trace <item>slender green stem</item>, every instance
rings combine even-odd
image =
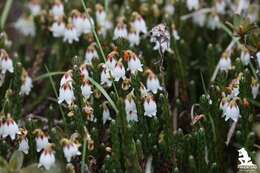
[[[43,80],[41,79],[47,78],[51,76],[60,75],[64,74],[66,72],[52,72],[44,74],[43,74],[39,76],[32,80],[34,81]]]
[[[2,12],[1,17],[0,26],[2,31],[4,29],[5,23],[9,13],[11,7],[13,2],[13,0],[6,0],[5,6]]]
[[[47,76],[48,76],[52,86],[54,93],[56,98],[58,98],[58,93],[56,89],[55,84],[53,80],[52,75],[49,75],[50,73],[48,68],[45,64],[45,68],[47,72]],[[59,108],[63,118],[63,120],[65,124],[65,126],[67,126],[66,117],[65,119],[65,114],[61,106],[59,104]]]
[[[105,10],[107,16],[108,14],[108,10],[109,0],[104,0],[105,2]]]
[[[83,143],[83,153],[81,163],[81,173],[84,173],[85,168],[85,164],[86,152],[86,145],[87,141],[85,137],[84,136]]]

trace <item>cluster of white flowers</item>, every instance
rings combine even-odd
[[[199,8],[203,6],[202,4],[203,3],[198,0],[186,0],[186,4],[189,11],[194,10],[196,11],[191,15],[193,22],[201,27],[203,27],[206,25],[209,29],[214,30],[220,28],[220,19],[221,15],[225,15],[240,14],[245,15],[253,22],[257,21],[257,17],[259,12],[259,8],[258,8],[256,3],[252,3],[248,0],[228,1],[230,0],[218,0],[214,1],[214,3],[213,7],[209,8]]]
[[[124,19],[120,17],[114,31],[114,37],[113,37],[115,40],[121,38],[128,40],[131,46],[139,45],[140,43],[140,35],[142,34],[146,34],[147,32],[147,28],[146,23],[142,16],[138,13],[137,12],[133,12],[132,15],[132,20],[130,23],[130,29],[128,33],[127,26],[124,22]]]

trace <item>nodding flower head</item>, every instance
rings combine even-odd
[[[143,70],[143,65],[140,60],[135,53],[130,50],[126,50],[124,53],[124,60],[127,61],[128,65],[127,71],[128,69],[131,73],[132,74],[138,73],[136,72],[138,71],[142,72]]]
[[[85,63],[91,65],[92,65],[92,61],[95,59],[96,59],[100,58],[98,56],[97,50],[96,52],[95,44],[90,44],[87,49],[85,53]]]
[[[11,58],[10,58],[8,54],[4,49],[0,49],[0,67],[1,73],[5,74],[8,70],[8,72],[13,73],[14,71],[13,62]]]
[[[115,81],[119,81],[122,77],[123,81],[126,77],[125,76],[126,71],[125,73],[125,68],[120,59],[118,62],[117,61],[115,67],[112,71],[112,76],[113,76]]]
[[[219,64],[219,68],[221,71],[225,71],[226,72],[231,69],[231,61],[230,56],[228,52],[224,52],[222,55],[222,57],[220,59]]]
[[[36,146],[37,152],[41,152],[40,151],[48,146],[49,142],[48,138],[49,138],[47,134],[45,133],[40,129],[36,129],[33,131],[33,135],[34,133],[35,135]]]
[[[88,80],[89,74],[88,70],[89,66],[89,65],[84,63],[84,65],[83,63],[80,67],[80,75],[82,80],[85,81],[83,80]]]
[[[251,84],[251,92],[254,99],[256,99],[257,96],[259,92],[259,84],[257,80],[253,78],[252,77]]]
[[[2,137],[5,138],[9,136],[12,139],[10,140],[15,140],[17,134],[19,134],[19,130],[18,126],[9,113],[7,116],[7,118],[4,123],[3,126],[3,128]]]
[[[144,72],[149,75],[148,76],[146,83],[147,91],[151,91],[154,95],[155,94],[159,91],[157,90],[162,90],[162,86],[161,88],[160,83],[158,77],[149,69]]]
[[[55,162],[54,149],[53,151],[54,145],[55,144],[48,144],[44,150],[42,152],[40,156],[38,167],[39,165],[39,167],[42,166],[47,170],[48,170],[52,167],[54,166]]]
[[[82,85],[81,86],[82,95],[83,95],[85,99],[88,99],[91,95],[93,92],[92,91],[90,82],[88,80],[84,80]]]
[[[155,117],[157,113],[157,106],[155,101],[154,100],[153,96],[151,95],[147,95],[145,98],[144,104],[144,108],[145,112],[144,115],[150,117]]]
[[[52,15],[54,19],[54,20],[58,20],[60,18],[64,16],[64,7],[60,0],[55,0],[55,1],[50,11],[50,12]]]
[[[74,93],[73,91],[72,84],[69,82],[64,83],[60,88],[59,91],[58,103],[60,104],[64,101],[66,101],[68,105],[72,104],[72,103],[75,99]]]
[[[60,86],[61,86],[68,82],[72,83],[73,79],[72,78],[72,70],[67,70],[69,71],[65,72],[63,76],[62,77],[62,78],[60,82]]]
[[[22,75],[21,79],[22,83],[20,91],[21,96],[22,95],[29,95],[30,92],[33,86],[31,77],[30,77],[25,69],[23,69],[22,74]]]
[[[141,15],[137,12],[133,12],[132,15],[133,20],[131,24],[132,24],[132,26],[136,29],[138,33],[142,33],[146,34],[147,32],[147,27],[145,21]]]
[[[18,150],[24,152],[22,153],[28,154],[29,150],[29,145],[27,137],[28,131],[26,129],[20,128],[20,133],[18,137],[19,145],[19,146]]]
[[[63,138],[61,141],[61,145],[63,146],[63,150],[65,158],[66,158],[67,162],[69,162],[72,160],[70,159],[76,156],[81,155],[81,152],[77,149],[81,146],[70,139]]]
[[[119,20],[114,31],[114,34],[113,39],[115,40],[121,38],[127,39],[128,33],[127,29],[127,25],[122,21],[124,20],[120,20],[120,22]]]

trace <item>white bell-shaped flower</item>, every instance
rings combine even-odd
[[[8,72],[13,73],[14,71],[13,62],[12,60],[4,49],[0,49],[0,69],[2,74],[5,74],[8,70]]]
[[[156,103],[153,98],[153,96],[149,95],[150,96],[146,96],[144,103],[144,115],[150,117],[155,117],[157,113],[157,107]]]
[[[60,82],[60,86],[62,86],[66,83],[71,83],[73,81],[72,76],[72,70],[68,70],[62,77]]]
[[[65,28],[63,40],[65,42],[69,42],[67,43],[72,44],[73,42],[77,42],[79,41],[79,37],[78,36],[76,27],[72,26],[74,25],[68,24],[69,25]]]
[[[87,99],[92,95],[90,94],[94,93],[92,91],[90,82],[88,80],[84,80],[83,84],[81,86],[81,90],[82,94],[86,100]]]
[[[32,15],[35,16],[39,15],[41,12],[41,7],[40,3],[33,1],[32,1],[28,3],[28,7]]]
[[[147,32],[147,27],[145,21],[141,15],[136,12],[133,12],[132,17],[133,15],[134,21],[130,24],[132,24],[132,26],[136,29],[138,33],[141,33],[146,34]]]
[[[31,16],[29,17],[21,17],[15,22],[14,26],[19,32],[25,36],[30,36],[34,37],[36,33],[36,29],[35,24],[32,17]]]
[[[103,119],[103,123],[104,125],[107,121],[111,120],[110,112],[108,108],[104,103],[103,106],[103,111],[102,115]]]
[[[43,167],[47,170],[48,170],[55,165],[55,159],[54,152],[51,146],[51,144],[48,144],[48,145],[42,152],[40,156],[38,167],[44,166]]]
[[[135,53],[130,50],[128,50],[124,52],[124,60],[127,61],[128,65],[127,71],[128,70],[132,73],[130,74],[134,74],[139,71],[142,72],[143,70],[143,65],[140,60]]]
[[[121,38],[127,39],[128,33],[126,24],[122,23],[124,22],[119,22],[116,27],[114,31],[114,35],[113,38],[115,40]]]
[[[124,102],[125,102],[125,108],[127,119],[128,122],[132,121],[136,122],[138,121],[138,117],[136,105],[134,101],[134,100],[131,95],[128,95]]]
[[[162,86],[161,88],[160,83],[158,77],[150,70],[148,70],[148,77],[146,83],[147,91],[149,91],[153,93],[154,94],[155,94],[159,91],[157,90],[162,90]]]
[[[2,137],[5,138],[9,136],[12,139],[10,140],[15,140],[16,136],[19,132],[19,130],[18,126],[14,120],[9,116],[11,115],[8,115],[8,117],[3,126],[3,133]]]
[[[53,5],[50,11],[51,15],[52,14],[54,18],[54,20],[58,20],[64,16],[64,5],[58,0],[56,0],[56,1]]]
[[[62,139],[63,151],[65,159],[66,157],[67,162],[71,162],[71,159],[76,156],[81,155],[81,153],[78,149],[80,145],[79,145],[75,143],[71,140],[67,139]]]
[[[229,56],[228,57],[227,53],[224,53],[222,57],[221,57],[218,65],[219,65],[220,72],[221,71],[225,71],[226,72],[231,69],[231,60]]]
[[[241,51],[241,53],[240,57],[241,61],[243,64],[244,66],[245,64],[245,66],[249,64],[250,60],[250,55],[248,51]]]
[[[86,64],[82,64],[80,67],[80,75],[83,80],[88,80],[89,74],[88,69],[88,65]]]
[[[186,0],[186,5],[187,7],[190,11],[194,9],[195,10],[197,10],[198,9],[200,4],[199,5],[199,0]]]
[[[120,81],[118,80],[123,79],[123,81],[126,77],[125,76],[125,68],[123,64],[121,63],[123,62],[118,61],[115,66],[115,67],[112,71],[112,75],[115,81]]]
[[[43,149],[47,147],[49,143],[49,138],[42,130],[38,129],[37,129],[32,132],[36,134],[35,140],[36,142],[36,148],[37,152],[39,152]]]
[[[140,43],[140,37],[137,31],[132,30],[132,31],[129,32],[128,36],[128,40],[130,44],[131,48],[132,47],[136,45],[137,47]]]
[[[29,152],[29,148],[28,139],[26,138],[24,138],[19,142],[19,146],[18,150],[23,152],[24,154],[28,154]]]
[[[60,37],[63,37],[65,32],[65,23],[62,21],[55,21],[50,28],[50,30],[52,33],[53,37],[58,37],[56,38]]]
[[[65,102],[70,105],[75,99],[75,98],[72,85],[71,83],[66,83],[64,84],[60,87],[59,92],[58,102],[60,105],[63,101],[67,101]]]
[[[107,87],[111,87],[112,86],[112,82],[110,72],[107,68],[108,67],[104,66],[102,71],[101,74],[101,85],[103,85]]]
[[[21,96],[22,95],[29,95],[30,92],[33,86],[32,81],[32,79],[24,69],[22,76],[22,83],[20,91]]]
[[[88,64],[92,65],[92,61],[95,59],[96,59],[100,58],[98,56],[98,54],[95,48],[94,44],[91,44],[87,49],[85,53],[85,63]]]
[[[253,78],[251,84],[251,92],[253,96],[253,97],[255,100],[259,92],[259,84],[256,79]]]

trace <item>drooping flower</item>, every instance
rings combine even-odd
[[[59,92],[58,102],[60,105],[63,101],[67,101],[65,102],[70,105],[75,99],[75,98],[72,85],[70,82],[68,82],[64,84],[60,87]]]
[[[43,167],[47,170],[48,170],[52,167],[53,167],[55,163],[55,159],[54,152],[52,148],[53,148],[53,144],[48,144],[47,146],[42,152],[40,156],[38,167],[44,166]]]
[[[69,42],[67,43],[72,44],[74,42],[78,42],[79,40],[78,34],[77,33],[77,29],[73,25],[69,23],[65,29],[63,39],[64,42]]]
[[[50,28],[50,32],[51,30],[52,32],[53,37],[64,37],[65,29],[65,23],[61,20],[59,21],[55,21]]]
[[[61,0],[55,0],[55,2],[52,7],[50,11],[50,12],[53,16],[54,20],[58,20],[64,16],[64,5],[59,1]]]
[[[125,109],[127,117],[127,121],[129,122],[132,121],[136,122],[138,121],[138,117],[136,105],[133,98],[133,94],[131,93],[129,94],[128,94],[124,102],[125,104]]]
[[[219,68],[221,71],[225,71],[226,72],[231,69],[231,60],[229,54],[226,52],[225,51],[220,59],[219,64]]]
[[[206,14],[204,13],[195,13],[192,18],[193,23],[194,23],[199,26],[202,27],[203,27],[206,21]]]
[[[136,45],[137,47],[140,43],[140,38],[139,34],[135,29],[131,28],[130,32],[128,34],[128,40],[130,44],[131,48],[132,47]]]
[[[168,30],[167,30],[165,25],[164,24],[160,24],[152,28],[151,33],[150,31],[151,35],[150,41],[155,43],[155,45],[153,49],[155,50],[159,50],[160,53],[164,53],[165,51],[169,49],[170,45],[170,34]]]
[[[166,5],[164,7],[164,11],[167,15],[171,15],[170,16],[174,14],[175,10],[175,8],[173,4],[171,3],[166,3]]]
[[[31,77],[28,75],[27,71],[23,69],[22,74],[22,75],[21,79],[22,83],[20,91],[21,96],[22,95],[29,95],[30,92],[33,86]]]
[[[105,64],[108,69],[112,71],[115,67],[116,66],[116,62],[117,62],[115,58],[117,55],[118,57],[118,52],[117,51],[113,51],[107,55],[107,57],[106,64]]]
[[[85,53],[85,61],[83,61],[87,64],[88,64],[92,65],[92,61],[95,59],[98,59],[99,58],[97,52],[95,48],[95,44],[90,44],[87,49]]]
[[[90,82],[88,80],[84,80],[82,85],[81,86],[81,90],[82,94],[86,100],[87,99],[92,95],[90,94],[94,93],[92,91]]]
[[[108,68],[104,65],[103,65],[102,69],[103,67],[103,69],[101,73],[101,85],[103,85],[107,87],[111,87],[112,86],[112,82],[110,72]]]
[[[214,30],[218,28],[219,28],[220,24],[220,20],[218,15],[214,13],[210,15],[209,15],[208,19],[208,23],[206,24],[208,24],[208,28],[212,30]]]
[[[22,153],[28,154],[29,150],[29,146],[27,137],[28,131],[25,129],[20,129],[19,140],[19,146],[18,150],[24,152]]]
[[[2,74],[5,74],[8,70],[8,72],[13,73],[14,71],[13,62],[11,58],[10,58],[8,54],[4,49],[0,49],[0,69]]]
[[[89,74],[88,69],[88,65],[86,64],[81,64],[80,67],[80,75],[82,80],[88,80]]]
[[[194,9],[195,10],[197,10],[198,9],[200,4],[199,5],[199,0],[186,0],[186,5],[187,7],[190,11]]]
[[[0,119],[0,137],[1,139],[4,134],[4,126],[5,122],[3,118],[1,116]]]
[[[119,20],[116,27],[114,31],[114,34],[113,39],[116,40],[120,38],[127,39],[128,33],[126,24],[122,21],[124,20]]]
[[[73,10],[72,13],[72,23],[75,27],[76,28],[78,37],[82,34],[92,33],[91,32],[91,28],[93,24],[94,26],[94,22],[92,18],[90,18],[86,17],[83,13],[82,15],[78,10]]]
[[[86,116],[86,118],[88,121],[95,122],[96,120],[94,116],[94,111],[92,107],[93,106],[91,106],[88,104],[86,104],[83,109],[84,112]]]
[[[251,85],[251,92],[253,96],[253,97],[255,100],[259,92],[259,84],[256,79],[252,78]]]
[[[180,38],[180,37],[177,30],[176,31],[176,27],[173,23],[172,25],[172,34],[175,40],[179,40]]]
[[[72,70],[68,70],[62,77],[62,78],[60,82],[60,86],[62,86],[66,83],[71,83],[73,81],[72,76]]]
[[[235,100],[230,100],[232,101],[229,101],[225,109],[224,109],[225,111],[224,113],[225,119],[226,122],[228,119],[232,119],[233,121],[237,122],[239,117],[240,117],[240,111],[238,106]]]
[[[119,60],[116,64],[114,69],[112,71],[112,75],[115,81],[119,81],[121,79],[125,80],[123,79],[127,78],[125,76],[125,68],[121,61]]]
[[[106,104],[104,102],[103,104],[103,114],[102,112],[103,123],[104,125],[107,121],[111,120],[110,112]]]
[[[225,14],[226,10],[225,11],[226,5],[226,1],[224,0],[216,0],[215,3],[216,1],[215,8],[216,8],[216,12],[221,14]]]
[[[28,154],[29,152],[29,148],[28,139],[26,138],[24,138],[19,142],[19,146],[18,150],[23,152],[24,154]]]
[[[151,95],[149,95],[145,97],[144,106],[144,112],[145,110],[144,114],[145,116],[152,117],[156,116],[157,112],[157,108],[156,101],[155,103],[153,96]]]
[[[28,4],[28,7],[32,15],[35,16],[39,15],[41,12],[41,6],[39,1],[35,0],[31,0]]]
[[[3,129],[3,133],[2,137],[5,138],[9,136],[12,139],[10,140],[15,140],[17,134],[19,134],[19,130],[18,126],[14,120],[12,119],[10,114],[8,114],[7,117],[6,121],[4,122]]]
[[[49,138],[47,134],[46,134],[40,129],[35,129],[33,133],[34,134],[36,135],[35,139],[36,143],[36,148],[37,152],[41,152],[40,151],[48,146],[49,142],[48,138]]]
[[[96,18],[97,24],[99,28],[98,33],[104,36],[105,37],[107,33],[107,31],[113,27],[112,23],[108,18],[105,11],[103,6],[101,4],[97,4],[96,7]]]
[[[143,65],[140,60],[134,52],[130,50],[126,50],[124,53],[124,60],[127,61],[128,65],[127,71],[128,69],[131,73],[132,74],[138,73],[136,72],[138,71],[142,72],[143,70]]]
[[[131,23],[134,28],[134,30],[135,28],[137,32],[140,33],[146,34],[147,32],[147,27],[145,21],[142,16],[138,13],[137,12],[133,12],[132,14],[133,22]]]
[[[65,157],[67,161],[67,162],[71,162],[71,158],[75,157],[76,156],[81,155],[81,152],[77,149],[81,146],[79,144],[70,139],[63,138],[61,141],[61,143],[63,147],[63,152]]]
[[[34,37],[36,32],[36,30],[34,22],[32,18],[33,17],[25,17],[21,16],[15,23],[14,26],[19,32],[25,36],[30,36]]]
[[[245,65],[245,66],[249,64],[250,60],[250,55],[248,51],[246,50],[242,50],[240,55],[241,63],[242,61],[243,65]]]
[[[154,94],[155,94],[159,91],[157,90],[162,90],[162,86],[161,88],[159,80],[158,78],[152,71],[148,69],[149,70],[146,70],[147,75],[148,73],[148,77],[146,83],[147,91],[149,91],[153,93]]]

